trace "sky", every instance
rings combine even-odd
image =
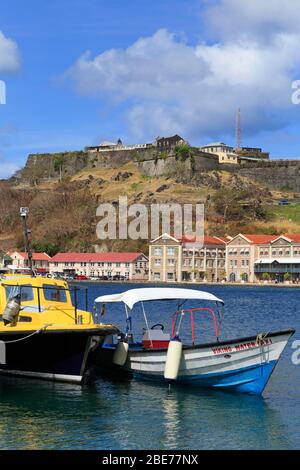
[[[25,0],[1,0],[0,19],[0,118],[0,178],[8,177],[24,164],[28,154],[80,149],[106,140],[115,141],[120,137],[124,143],[152,142],[157,137],[178,133],[193,145],[202,145],[214,141],[223,141],[231,145],[235,145],[235,124],[237,107],[241,109],[242,146],[259,146],[271,153],[272,158],[296,158],[300,156],[300,104],[292,103],[292,82],[300,79],[300,0],[185,0]],[[1,83],[6,85],[6,100],[1,95]]]

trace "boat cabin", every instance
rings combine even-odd
[[[17,322],[26,323],[43,324],[47,323],[56,324],[60,323],[69,324],[89,324],[93,322],[92,315],[90,312],[78,310],[77,301],[79,287],[68,287],[68,284],[64,281],[26,275],[19,275],[16,274],[3,276],[0,282],[0,321],[3,321],[2,314],[9,300],[18,297],[21,308]]]

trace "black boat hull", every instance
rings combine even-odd
[[[70,382],[81,383],[86,373],[90,366],[91,353],[95,347],[99,347],[105,337],[91,333],[93,332],[70,330],[68,331],[41,331],[40,333],[29,336],[31,332],[11,334],[0,334],[0,338],[2,354],[1,355],[0,374],[19,376]]]

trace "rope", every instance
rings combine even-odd
[[[7,344],[20,342],[29,338],[37,334],[38,334],[49,326],[53,325],[51,324],[46,324],[38,330],[37,330],[30,334],[25,337],[17,339],[17,340],[6,341],[2,341],[2,344]]]
[[[263,358],[263,353],[264,353],[262,341],[268,336],[269,332],[265,332],[267,333],[258,333],[256,339],[256,343],[260,345],[261,363],[261,371],[260,369],[261,379],[263,376],[263,371],[262,367],[265,361]]]
[[[265,332],[267,333],[258,333],[256,339],[256,343],[260,344],[261,345],[262,340],[266,338],[269,334],[269,332]]]

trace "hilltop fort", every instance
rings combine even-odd
[[[213,171],[225,171],[280,189],[284,188],[293,191],[300,191],[300,161],[284,159],[271,160],[269,153],[259,148],[242,147],[235,148],[222,142],[215,142],[199,147],[190,146],[184,138],[176,134],[169,137],[158,137],[153,143],[124,144],[119,138],[117,142],[104,141],[98,145],[86,147],[79,151],[37,154],[29,154],[25,167],[14,177],[15,181],[21,181],[30,185],[35,185],[41,181],[73,176],[84,169],[89,169],[93,175],[93,169],[121,167],[130,162],[134,163],[140,172],[150,177],[157,176],[175,176],[177,180],[183,183],[191,182],[195,184],[201,183],[207,174]]]

